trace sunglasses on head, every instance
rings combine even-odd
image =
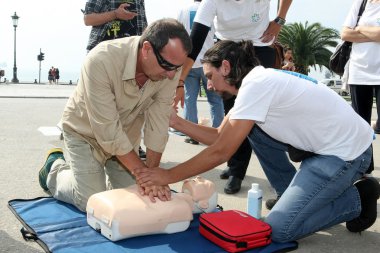
[[[153,51],[157,59],[157,61],[160,66],[167,71],[172,71],[176,70],[182,66],[183,65],[176,65],[171,63],[164,59],[157,49],[156,48],[152,43],[150,43],[153,49]]]

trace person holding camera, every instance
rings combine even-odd
[[[144,0],[123,1],[111,0],[87,0],[84,12],[84,22],[86,26],[92,26],[87,47],[87,50],[90,50],[102,41],[130,36],[141,35],[147,24]]]

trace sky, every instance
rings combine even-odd
[[[53,66],[59,68],[62,82],[77,81],[82,63],[86,55],[86,49],[90,28],[84,25],[81,9],[84,9],[86,0],[38,0],[34,1],[26,0],[0,0],[0,69],[5,69],[5,77],[9,80],[13,78],[14,55],[14,29],[12,19],[14,12],[20,17],[16,31],[16,56],[17,76],[20,82],[33,81],[39,77],[39,63],[36,58],[41,49],[45,54],[45,59],[41,65],[41,82],[47,82],[47,75],[49,68]],[[323,26],[340,30],[353,0],[294,0],[286,17],[288,23],[297,22],[320,22]],[[147,18],[149,23],[164,17],[176,17],[178,10],[183,6],[189,4],[193,0],[145,0]],[[273,20],[276,16],[277,0],[271,0],[270,16]],[[310,74],[313,78],[322,79],[324,74],[312,70]],[[261,1],[259,0],[247,0],[251,1]]]

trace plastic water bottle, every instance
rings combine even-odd
[[[247,212],[249,214],[254,217],[258,219],[261,219],[262,203],[262,191],[259,187],[259,184],[255,183],[252,183],[252,187],[248,192]]]

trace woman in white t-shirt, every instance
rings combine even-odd
[[[357,113],[371,125],[371,121],[373,102],[373,97],[375,94],[376,100],[378,120],[373,126],[376,134],[380,134],[380,45],[380,0],[367,0],[366,5],[358,24],[357,21],[360,8],[364,0],[354,0],[352,7],[344,23],[344,27],[341,34],[342,40],[353,42],[348,69],[348,83],[350,87],[352,106]],[[374,168],[373,159],[368,173],[372,172]]]
[[[316,232],[346,221],[346,228],[352,232],[361,232],[374,224],[377,217],[377,200],[380,194],[380,184],[374,177],[362,178],[370,163],[372,152],[370,146],[373,140],[373,130],[352,108],[349,104],[336,93],[324,85],[319,84],[311,78],[295,72],[277,70],[260,66],[255,56],[252,43],[247,41],[235,42],[226,40],[216,44],[206,52],[202,61],[205,74],[208,79],[208,85],[218,92],[237,95],[235,104],[218,129],[198,126],[172,114],[170,126],[210,146],[192,158],[170,169],[154,168],[146,168],[135,170],[138,183],[143,186],[171,184],[210,170],[227,160],[235,151],[243,140],[248,137],[259,161],[263,166],[266,176],[275,189],[287,179],[278,180],[277,175],[282,173],[281,168],[271,165],[288,163],[289,158],[276,159],[273,155],[278,150],[288,150],[289,145],[309,153],[301,159],[300,168],[291,181],[286,182],[287,188],[277,203],[264,220],[272,226],[272,240],[278,242],[287,242],[303,238]]]
[[[366,6],[358,24],[356,24],[359,10],[363,0],[354,0],[352,7],[344,23],[344,27],[341,34],[342,40],[353,42],[350,58],[348,83],[350,86],[352,101],[352,105],[355,111],[362,116],[370,125],[374,90],[376,99],[378,119],[374,127],[375,133],[380,134],[380,46],[380,0],[367,0]]]

